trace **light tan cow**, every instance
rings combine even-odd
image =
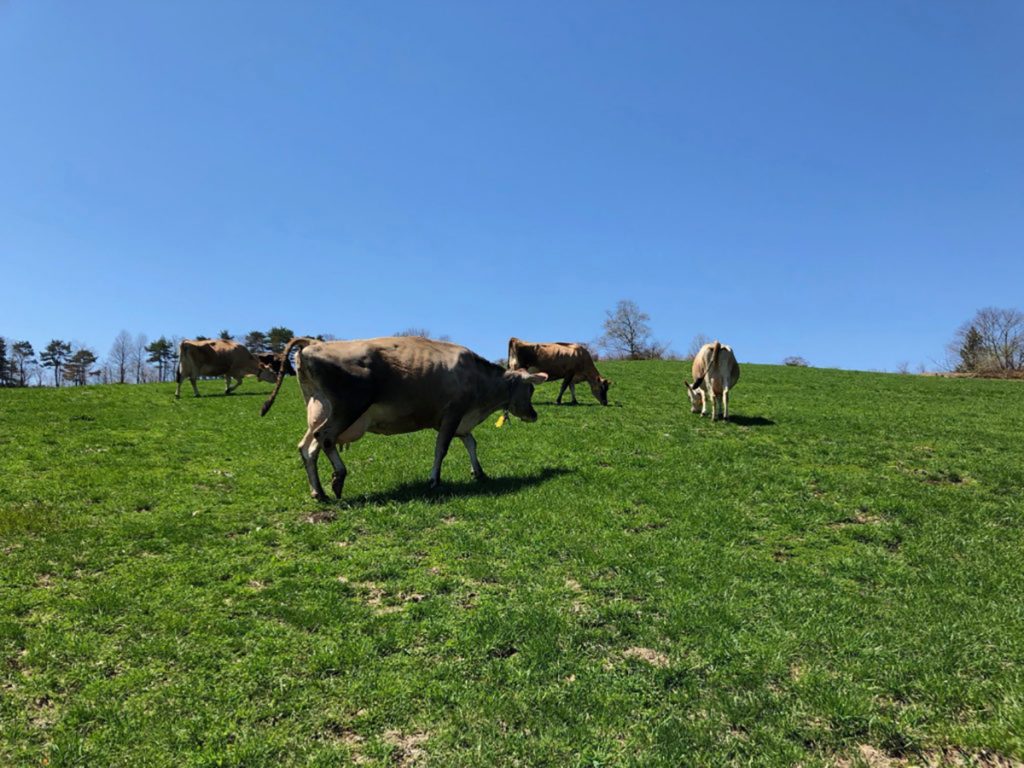
[[[700,412],[702,416],[706,414],[707,400],[711,399],[712,409],[712,421],[717,418],[717,401],[721,401],[722,419],[728,419],[728,402],[730,389],[736,385],[740,375],[740,369],[730,346],[724,345],[717,341],[704,345],[693,359],[692,368],[693,384],[685,381],[692,413]]]
[[[233,341],[218,339],[184,340],[179,344],[179,360],[176,378],[175,399],[180,397],[181,384],[184,378],[189,378],[196,398],[200,396],[196,383],[197,377],[208,376],[225,376],[225,394],[229,394],[240,386],[245,375],[254,375],[263,381],[271,383],[276,382],[276,377],[271,369],[257,360],[246,347]],[[231,378],[237,379],[235,386],[231,386]]]
[[[547,378],[542,374],[533,375],[523,371],[507,371],[459,345],[417,337],[387,337],[363,340],[320,342],[307,338],[291,339],[284,352],[285,360],[295,348],[295,367],[307,410],[307,431],[298,445],[313,498],[322,501],[327,499],[316,468],[321,448],[333,465],[332,490],[340,499],[347,473],[337,448],[357,441],[366,433],[392,435],[432,428],[438,431],[429,486],[439,486],[441,465],[452,439],[459,436],[468,451],[473,476],[480,481],[486,477],[477,457],[473,428],[499,409],[530,423],[538,418],[531,402],[534,386]],[[272,406],[284,377],[283,370],[272,393],[260,412],[264,416]]]
[[[560,405],[566,388],[570,388],[572,405],[578,405],[575,393],[575,383],[587,381],[595,398],[603,405],[608,406],[607,394],[612,382],[600,375],[588,350],[583,345],[576,343],[529,343],[513,337],[509,339],[508,354],[508,366],[510,370],[524,369],[532,373],[542,372],[547,374],[549,381],[562,380],[562,385],[555,403]]]

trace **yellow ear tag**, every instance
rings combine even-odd
[[[506,414],[502,412],[502,414],[497,420],[495,424],[495,428],[500,428],[505,424],[506,420]]]

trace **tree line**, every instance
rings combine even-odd
[[[106,357],[101,359],[94,348],[72,341],[52,339],[38,352],[29,340],[14,340],[0,335],[0,386],[11,387],[42,386],[81,386],[91,383],[134,383],[163,382],[173,379],[177,368],[180,337],[163,335],[151,341],[143,334],[134,335],[123,329],[115,338]],[[254,330],[245,335],[242,343],[254,353],[269,352],[280,353],[295,333],[285,326],[276,326],[267,331]],[[227,330],[221,330],[217,338],[235,341],[236,337]],[[210,338],[200,335],[194,338],[200,340]]]
[[[116,337],[106,357],[101,360],[93,348],[71,341],[53,339],[37,353],[30,341],[0,337],[0,386],[20,387],[50,384],[57,387],[95,383],[131,383],[162,382],[172,379],[177,367],[180,336],[163,336],[151,341],[143,334],[133,335],[124,329]],[[947,349],[946,370],[981,376],[1024,375],[1024,311],[989,307],[982,309],[957,329]],[[649,316],[633,301],[623,300],[606,313],[602,335],[588,346],[611,359],[659,359],[672,355],[667,344],[653,338]],[[279,355],[294,334],[291,328],[275,326],[266,331],[254,330],[239,338],[224,329],[219,332],[218,339],[239,341],[255,354],[271,352]],[[709,338],[699,333],[693,340],[685,358],[692,358]],[[395,334],[431,336],[425,328],[410,328]],[[786,365],[807,366],[807,361],[799,357],[790,357],[783,361]],[[317,335],[318,339],[331,339],[331,335]],[[197,335],[197,341],[210,338]]]

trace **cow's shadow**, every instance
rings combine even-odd
[[[389,490],[357,496],[343,496],[339,503],[349,507],[374,506],[395,502],[419,501],[434,504],[442,504],[454,498],[493,497],[511,494],[530,487],[539,485],[563,475],[571,474],[573,470],[562,468],[546,468],[538,472],[527,475],[500,477],[488,477],[485,481],[467,480],[443,480],[439,488],[431,489],[425,479],[409,481]]]
[[[776,422],[761,416],[746,416],[731,414],[728,421],[739,426],[752,427],[774,426]]]

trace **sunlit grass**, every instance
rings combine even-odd
[[[305,427],[301,399],[291,379],[266,419],[257,415],[269,386],[248,380],[237,394],[223,398],[221,382],[203,382],[204,398],[173,401],[173,385],[0,391],[0,765],[340,765],[614,765],[827,764],[869,745],[888,755],[932,754],[945,746],[1024,757],[1024,504],[1024,386],[1019,382],[955,380],[746,365],[731,402],[734,423],[711,423],[687,412],[682,363],[602,363],[615,383],[607,409],[582,392],[580,408],[554,407],[555,385],[538,390],[538,423],[478,427],[480,458],[492,481],[474,484],[462,444],[453,444],[444,468],[445,490],[427,491],[434,433],[366,438],[344,454],[350,470],[343,504],[312,502],[295,447]]]

